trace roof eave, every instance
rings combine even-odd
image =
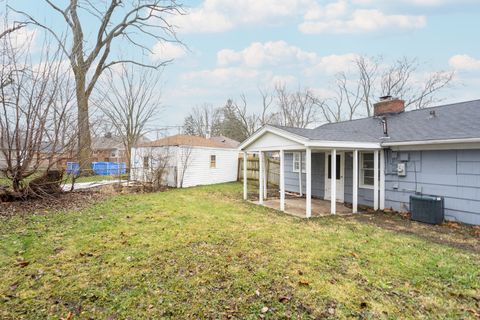
[[[384,142],[380,145],[387,147],[394,146],[413,146],[420,145],[441,144],[463,143],[480,143],[480,138],[459,138],[457,139],[449,139],[427,140],[411,141],[389,142]]]
[[[273,126],[267,124],[258,129],[258,130],[249,137],[239,145],[237,149],[241,151],[246,148],[257,139],[261,137],[265,132],[270,132],[291,140],[300,144],[305,144],[309,139],[305,137],[295,134],[277,127]]]

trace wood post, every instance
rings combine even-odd
[[[280,209],[281,211],[285,211],[285,180],[284,163],[285,165],[284,156],[284,150],[280,150]]]
[[[385,209],[385,158],[384,149],[380,150],[380,182],[379,180],[380,187],[380,191],[379,189],[380,195],[379,207],[381,211]]]
[[[352,212],[357,214],[358,210],[358,176],[359,178],[358,167],[359,163],[358,162],[358,150],[354,150],[353,153],[353,170],[352,183],[353,187],[352,194]]]
[[[331,182],[331,214],[336,214],[336,149],[332,149],[331,154]]]
[[[378,210],[379,208],[379,151],[375,149],[374,154],[374,210]]]
[[[247,152],[243,152],[243,184],[244,200],[247,200],[248,196],[247,183],[248,183],[247,170],[248,170],[247,166],[248,158],[248,154]]]
[[[306,153],[306,218],[310,218],[312,214],[312,205],[311,201],[312,189],[312,168],[311,164],[312,160],[311,154],[311,148],[307,146]]]
[[[264,185],[263,187],[264,179],[264,173],[263,175],[264,169],[264,156],[262,151],[259,151],[259,204],[263,204],[264,196]]]

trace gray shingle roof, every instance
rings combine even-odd
[[[404,112],[399,114],[386,115],[389,139],[384,139],[383,128],[381,118],[372,117],[336,123],[325,124],[314,129],[305,129],[277,126],[279,128],[297,135],[313,140],[367,142],[378,142],[382,141],[395,142],[421,141],[451,139],[474,138],[480,138],[480,100],[470,101]]]

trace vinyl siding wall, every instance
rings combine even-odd
[[[325,189],[325,153],[312,153],[312,196],[317,198],[324,199]],[[293,172],[293,153],[285,153],[285,191],[299,193],[299,185],[298,172]],[[352,203],[353,178],[352,180],[353,168],[353,154],[348,152],[345,155],[345,170],[344,191],[345,203]],[[358,197],[358,203],[361,205],[373,206],[373,190],[371,189],[359,188]],[[306,174],[302,173],[302,190],[304,194],[306,191],[306,186],[305,182],[306,178]],[[305,157],[305,153],[303,153],[301,157]]]
[[[192,148],[180,147],[155,147],[151,148],[135,148],[132,153],[132,162],[134,169],[131,171],[132,179],[147,181],[149,170],[144,170],[143,165],[143,157],[147,156],[154,160],[160,156],[168,154],[169,161],[168,172],[166,179],[169,186],[176,187],[181,178],[181,174],[186,158],[188,160],[183,180],[183,187],[189,187],[199,185],[204,185],[235,181],[237,180],[238,157],[238,151],[235,149],[211,148],[206,148],[196,147]],[[216,168],[210,168],[210,155],[216,155]],[[153,168],[156,163],[152,163]],[[190,154],[187,158],[188,153]]]
[[[353,195],[353,152],[345,152],[345,185],[344,189],[345,195],[345,203],[352,203]],[[373,207],[374,203],[373,202],[374,195],[373,188],[363,188],[359,187],[358,192],[358,204]],[[361,165],[359,163],[359,170]],[[359,161],[360,159],[360,153],[359,155]],[[360,179],[357,180],[360,182]]]
[[[238,151],[234,149],[206,148],[198,148],[193,148],[190,157],[191,161],[187,166],[183,183],[183,187],[189,187],[199,185],[206,185],[233,181],[237,181],[238,157]],[[210,155],[216,155],[216,168],[210,168]],[[183,165],[182,160],[182,156],[179,156],[180,163],[179,166]]]
[[[409,196],[415,193],[415,191],[430,195],[443,196],[445,200],[445,215],[447,220],[459,221],[472,224],[480,224],[480,150],[447,150],[425,151],[390,151],[386,151],[386,188],[385,193],[386,207],[391,207],[397,211],[409,211]],[[407,173],[406,177],[399,177],[396,172],[398,162],[405,162]]]
[[[312,196],[320,198],[324,198],[324,179],[325,161],[325,157],[324,153],[312,153]],[[299,172],[293,172],[293,153],[289,153],[285,152],[285,191],[290,192],[299,193]],[[306,191],[306,173],[302,173],[302,191],[304,195]],[[305,156],[305,152],[302,153],[302,158],[306,157]]]

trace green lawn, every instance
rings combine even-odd
[[[448,319],[475,318],[480,296],[480,256],[473,252],[433,243],[418,237],[396,233],[350,219],[337,217],[302,220],[241,201],[241,184],[234,183],[221,185],[169,191],[163,193],[116,196],[83,212],[64,212],[0,220],[0,319],[58,319],[72,312],[75,319],[226,318],[258,319],[260,315],[266,318],[365,318],[369,319],[424,318]]]

